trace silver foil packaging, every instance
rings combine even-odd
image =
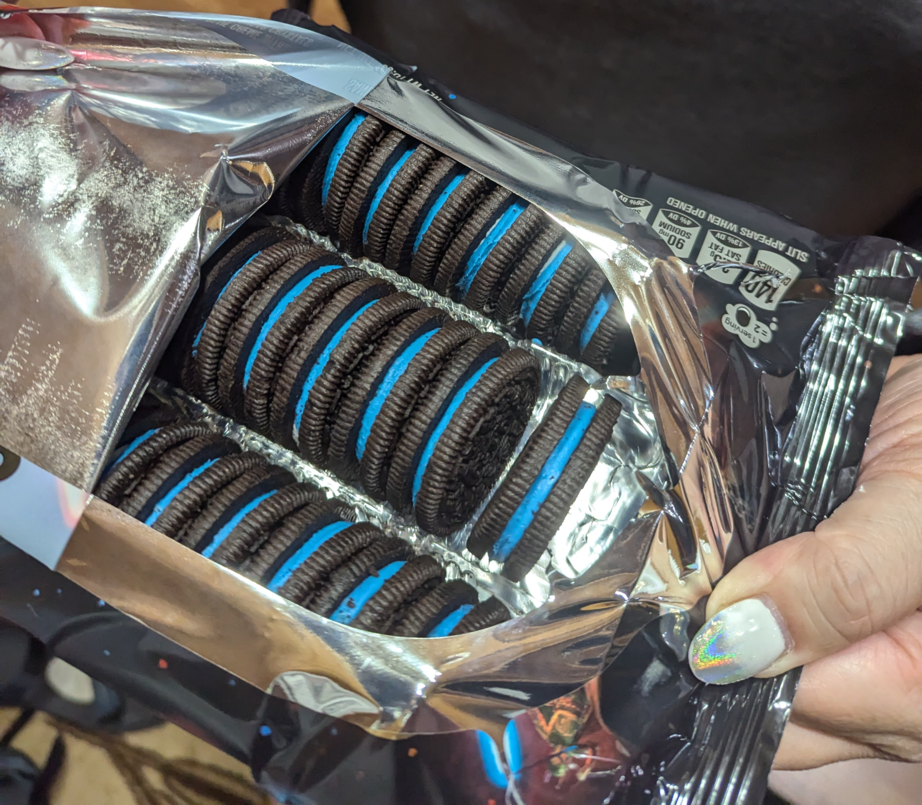
[[[426,90],[385,71],[379,62],[319,33],[218,17],[71,11],[30,15],[46,24],[54,16],[74,64],[41,74],[2,70],[0,105],[0,272],[8,288],[0,321],[0,444],[78,487],[90,488],[192,294],[201,260],[266,200],[282,178],[354,104],[484,175],[541,208],[582,244],[605,272],[623,307],[642,361],[640,379],[593,377],[596,393],[613,393],[625,407],[614,439],[544,561],[517,586],[459,552],[464,537],[438,542],[263,440],[187,400],[188,409],[353,503],[362,513],[451,562],[480,588],[501,595],[520,617],[499,627],[452,639],[410,640],[366,634],[313,615],[191,552],[96,500],[90,501],[53,575],[14,548],[0,550],[0,613],[60,647],[60,654],[101,679],[122,684],[247,760],[279,796],[293,802],[369,801],[380,805],[447,802],[692,802],[706,788],[720,801],[756,802],[793,694],[793,678],[744,684],[730,691],[703,691],[689,679],[684,656],[703,598],[734,558],[815,524],[849,494],[872,412],[918,271],[917,257],[891,241],[869,238],[848,242],[828,264],[795,277],[736,263],[698,269],[671,254],[655,231],[607,190],[569,163],[453,112]],[[544,369],[544,406],[570,372],[588,371],[537,347]],[[493,325],[419,288],[409,290],[487,329]],[[67,627],[82,634],[78,645],[60,636]]]

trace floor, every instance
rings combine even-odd
[[[808,772],[775,773],[772,779],[773,788],[798,805],[922,805],[922,765],[905,765],[876,761],[855,761]],[[126,785],[104,751],[77,740],[68,739],[69,765],[55,793],[53,805],[128,805],[133,802]],[[176,727],[169,725],[131,737],[133,743],[155,751],[166,757],[187,757],[213,764],[236,773],[246,775],[246,768]],[[163,10],[201,11],[246,16],[266,17],[283,4],[280,0],[99,0],[94,5],[121,7],[142,7]],[[28,727],[15,745],[37,758],[45,758],[57,733],[48,723],[41,719]],[[349,28],[337,0],[314,0],[312,12],[317,22]],[[73,0],[22,0],[18,5],[25,7],[70,6]],[[16,714],[0,710],[0,734]]]

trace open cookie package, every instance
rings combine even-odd
[[[706,210],[670,199],[659,211],[636,190],[605,186],[569,161],[482,122],[474,106],[340,34],[264,20],[78,9],[27,13],[74,55],[57,70],[0,70],[0,272],[4,286],[0,339],[0,615],[28,629],[70,662],[243,758],[279,801],[298,803],[759,803],[796,686],[796,674],[705,690],[687,669],[687,652],[709,592],[728,566],[767,543],[813,527],[851,492],[870,420],[918,275],[918,255],[885,238],[828,240],[767,213],[714,197],[755,223],[743,231],[704,230]],[[766,221],[780,234],[749,248]]]

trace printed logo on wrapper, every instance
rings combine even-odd
[[[649,220],[649,215],[653,208],[652,202],[643,198],[630,196],[618,190],[614,190],[615,197],[625,206],[638,214],[646,220]]]
[[[701,230],[701,225],[692,218],[676,211],[660,209],[653,224],[653,228],[663,239],[675,255],[681,258],[688,258],[691,254],[696,240]]]
[[[5,448],[0,447],[0,536],[52,569],[56,567],[82,515],[91,496]]]

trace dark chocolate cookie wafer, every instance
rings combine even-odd
[[[468,547],[477,556],[489,549],[490,559],[504,563],[503,574],[514,581],[520,581],[544,552],[597,463],[611,436],[621,408],[614,398],[604,394],[596,401],[581,400],[572,415],[573,401],[580,384],[573,384],[560,397],[529,441],[535,444],[522,452],[472,532]],[[563,422],[566,426],[558,438]]]
[[[245,574],[259,581],[274,592],[278,592],[290,578],[293,571],[308,558],[315,545],[310,538],[318,533],[327,536],[337,533],[325,527],[340,523],[339,531],[353,523],[353,513],[345,505],[331,501],[322,501],[304,506],[276,523],[269,537],[242,569]]]
[[[552,346],[561,323],[583,279],[594,263],[583,249],[568,239],[563,242],[557,252],[551,256],[540,270],[524,296],[520,310],[527,338],[539,340],[545,346]]]
[[[319,246],[314,247],[281,265],[269,275],[244,303],[228,331],[220,360],[217,380],[218,396],[224,413],[238,420],[244,419],[244,388],[247,378],[247,367],[250,357],[265,338],[275,319],[284,313],[285,308],[299,296],[299,291],[307,291],[314,280],[344,265],[341,259]],[[319,307],[322,300],[318,300],[315,307]]]
[[[396,614],[388,631],[389,634],[406,637],[442,637],[451,634],[462,618],[474,609],[479,600],[475,589],[461,579],[442,584],[404,607]]]
[[[583,279],[564,316],[554,341],[554,349],[577,360],[581,358],[580,337],[587,325],[587,320],[593,311],[605,288],[611,289],[607,279],[599,267],[593,266]]]
[[[431,308],[423,308],[412,313],[390,329],[358,372],[354,373],[350,387],[343,400],[331,431],[328,458],[330,468],[344,479],[351,480],[358,476],[358,443],[361,438],[365,440],[377,414],[391,390],[412,360],[448,319],[446,312]]]
[[[267,277],[288,261],[300,255],[308,255],[317,248],[307,240],[282,242],[269,247],[250,260],[242,270],[237,273],[222,292],[219,299],[208,315],[194,351],[194,388],[187,388],[208,404],[216,408],[221,407],[217,384],[217,377],[227,335],[246,303]]]
[[[379,587],[379,591],[374,594],[362,606],[361,584],[345,601],[341,606],[349,616],[352,609],[356,610],[356,614],[348,621],[355,627],[376,632],[386,632],[396,612],[405,605],[411,605],[441,584],[444,578],[444,570],[432,556],[424,555],[410,559]],[[377,581],[370,577],[365,583],[369,585],[376,585]]]
[[[477,269],[470,266],[474,252],[478,251],[478,258],[475,262],[478,267],[507,227],[505,223],[511,224],[524,207],[521,203],[517,204],[511,193],[503,187],[494,187],[469,213],[447,249],[431,282],[431,288],[444,296],[463,298],[463,291],[456,294],[456,287],[463,278],[465,287],[469,286]],[[499,232],[499,222],[503,220],[503,232]]]
[[[252,452],[243,452],[238,454],[223,456],[192,480],[170,501],[151,525],[158,531],[174,539],[181,533],[183,529],[196,519],[214,496],[235,480],[253,468],[264,465],[265,461],[260,455]]]
[[[501,292],[520,260],[524,259],[529,247],[547,226],[545,215],[534,206],[528,205],[519,213],[521,200],[516,199],[481,242],[472,251],[470,257],[462,261],[464,268],[458,284],[458,292],[462,301],[468,308],[492,315]],[[498,234],[500,239],[493,244]]]
[[[236,370],[238,378],[242,373],[242,385],[244,397],[244,421],[261,433],[268,433],[270,424],[270,403],[275,382],[286,356],[296,340],[323,309],[328,300],[340,289],[368,276],[357,268],[326,268],[339,260],[336,255],[316,261],[320,267],[305,266],[293,275],[266,305],[269,314],[254,337],[252,330],[246,338],[253,344],[244,344]],[[240,367],[245,354],[245,363]]]
[[[363,256],[364,233],[374,199],[378,197],[377,192],[388,176],[396,174],[409,158],[413,149],[413,141],[403,132],[393,130],[386,134],[369,156],[352,185],[347,196],[340,222],[338,234],[341,248],[355,257]]]
[[[501,624],[509,620],[511,616],[507,607],[498,598],[491,597],[477,605],[466,615],[460,621],[450,634],[457,635],[470,633]]]
[[[213,433],[192,439],[166,452],[153,463],[132,491],[122,502],[119,508],[126,513],[151,526],[170,502],[197,477],[224,456],[240,452],[237,445],[219,434]]]
[[[447,249],[476,204],[496,186],[479,173],[469,172],[455,185],[453,180],[434,201],[413,229],[415,236],[412,244],[409,276],[412,280],[425,287],[432,289],[436,271]]]
[[[411,195],[415,192],[423,178],[439,156],[438,152],[424,144],[417,144],[414,148],[390,170],[376,188],[365,218],[363,232],[363,254],[370,259],[383,264],[386,258],[387,245],[397,219]]]
[[[325,367],[330,355],[351,325],[370,307],[393,291],[393,287],[382,280],[365,277],[337,291],[317,315],[292,348],[283,364],[272,390],[270,409],[270,431],[276,442],[295,450],[300,449],[303,415],[313,386]]]
[[[361,482],[366,493],[378,500],[386,500],[388,476],[397,445],[420,400],[424,398],[432,385],[456,352],[478,335],[478,331],[468,323],[451,320],[441,327],[406,360],[393,375],[387,378],[388,386],[375,404],[363,414],[362,427],[356,443],[356,453],[359,463]]]
[[[385,334],[409,315],[424,305],[418,298],[399,291],[380,299],[368,307],[354,320],[350,319],[332,339],[324,353],[318,362],[319,373],[310,390],[301,416],[299,445],[303,455],[318,466],[326,467],[331,431],[339,415],[339,410],[345,395],[349,390],[355,373],[360,373],[363,362],[373,355]]]
[[[268,572],[265,576],[267,586],[289,600],[305,606],[317,595],[335,572],[359,553],[383,538],[381,530],[368,522],[356,523],[343,520],[336,520],[326,524],[311,526],[297,550],[286,562],[280,563],[277,570]]]
[[[368,116],[361,112],[355,112],[353,119],[344,130],[328,159],[324,170],[322,190],[323,209],[327,228],[330,233],[338,233],[340,222],[348,195],[363,166],[377,145],[391,128],[376,118]]]
[[[437,211],[451,193],[465,177],[466,171],[459,164],[449,157],[441,156],[433,162],[402,207],[392,228],[384,254],[384,266],[403,275],[408,275],[413,257],[418,233],[433,208]]]
[[[384,583],[401,568],[412,555],[412,551],[407,543],[397,537],[382,537],[360,552],[333,573],[315,597],[305,604],[311,611],[342,623],[349,623],[362,606],[362,600],[366,601],[379,590]],[[373,580],[362,592],[361,598],[355,595],[349,603],[345,601],[369,576]]]
[[[467,543],[468,550],[479,559],[489,551],[524,498],[579,409],[590,387],[587,381],[579,375],[573,375],[561,390],[540,423],[528,439],[503,481],[475,523]]]
[[[495,484],[526,428],[539,392],[540,368],[533,354],[519,349],[512,349],[468,376],[426,438],[413,481],[413,499],[417,522],[426,531],[442,536],[452,533],[469,520]]]
[[[140,433],[127,443],[111,465],[95,490],[96,496],[119,508],[124,499],[142,479],[148,468],[167,451],[198,437],[213,433],[213,428],[203,423],[181,422],[165,426],[155,426],[149,429],[142,425],[139,427]]]
[[[581,359],[604,375],[613,374],[626,375],[635,375],[639,370],[639,358],[634,340],[626,320],[623,308],[611,288],[607,284],[592,310],[581,333],[579,342]]]
[[[498,290],[492,314],[493,319],[508,327],[520,326],[521,318],[520,310],[523,298],[542,267],[561,245],[564,235],[561,229],[554,224],[543,228],[527,248],[521,258],[515,264],[507,280]]]

